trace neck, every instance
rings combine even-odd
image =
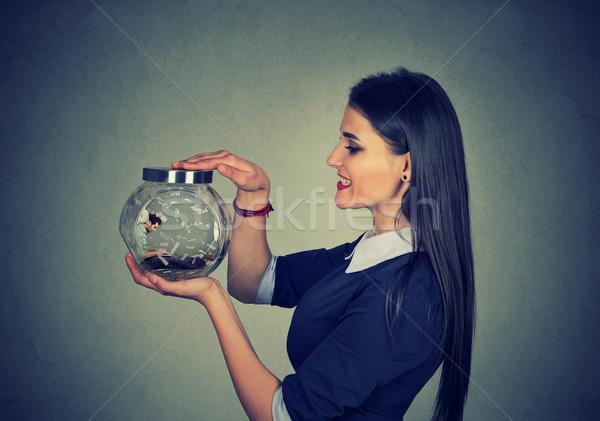
[[[403,214],[401,215],[398,221],[395,223],[396,218],[397,208],[396,212],[390,212],[389,210],[385,212],[380,212],[375,209],[371,209],[372,214],[373,218],[373,222],[376,230],[376,235],[382,234],[394,230],[409,227],[410,223]]]

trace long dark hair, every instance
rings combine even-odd
[[[461,420],[468,390],[473,340],[475,305],[474,278],[468,198],[468,190],[462,136],[456,113],[445,91],[436,81],[425,75],[400,68],[391,73],[382,73],[364,78],[351,89],[348,105],[370,120],[372,126],[387,143],[393,154],[410,154],[412,165],[410,187],[402,200],[402,206],[396,217],[396,223],[403,214],[411,224],[414,251],[411,264],[425,252],[435,272],[441,293],[443,312],[443,320],[440,335],[436,338],[443,355],[443,365],[433,418],[437,421]],[[405,268],[392,278],[388,287],[386,309],[391,335],[400,315],[405,283],[411,271]]]

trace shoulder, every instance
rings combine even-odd
[[[366,300],[383,305],[391,298],[402,296],[402,300],[414,302],[417,307],[423,305],[438,305],[441,301],[441,294],[434,269],[426,253],[408,253],[386,261],[364,270],[353,273],[339,275],[350,277],[356,287],[353,292],[355,300]]]
[[[403,255],[365,271],[348,275],[357,280],[357,288],[350,292],[353,296],[349,299],[334,336],[336,340],[353,351],[368,357],[384,361],[411,359],[424,361],[436,353],[435,342],[441,327],[442,315],[441,299],[432,267],[428,259],[418,256]],[[409,260],[412,266],[411,271],[407,272]],[[360,339],[353,340],[357,335]]]
[[[432,312],[435,314],[442,312],[442,301],[441,292],[435,271],[427,253],[420,252],[410,254],[407,260],[396,269],[391,277],[387,281],[387,289],[388,295],[395,300],[402,303],[402,308],[406,311],[412,314],[426,314],[431,316]]]
[[[442,309],[442,301],[440,288],[431,262],[427,254],[418,252],[402,255],[378,265],[362,273],[360,285],[355,293],[355,299],[361,301],[370,303],[372,309],[388,309],[384,312],[389,315],[394,313],[396,306],[400,306],[398,311],[404,318],[423,321],[433,321],[435,326],[441,321]]]
[[[420,288],[429,294],[438,295],[440,292],[436,274],[428,254],[423,252],[414,253],[413,261],[409,263],[406,271],[408,286],[414,288]]]
[[[352,254],[352,252],[363,235],[353,241],[329,248],[320,248],[296,252],[288,254],[282,256],[278,256],[277,265],[282,265],[287,264],[300,266],[310,271],[314,267],[322,265],[326,265],[335,266]]]
[[[405,280],[407,285],[414,288],[419,287],[434,292],[438,287],[436,275],[430,260],[427,254],[422,252],[410,252],[385,261],[362,271],[364,279],[363,282],[367,281],[374,282],[383,287],[389,286],[390,279],[400,278]]]
[[[358,243],[359,243],[364,234],[351,242],[344,243],[335,247],[326,250],[327,254],[333,259],[344,259],[350,256]]]

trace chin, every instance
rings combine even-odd
[[[347,202],[345,200],[336,197],[335,200],[336,206],[340,209],[346,209],[349,207]]]

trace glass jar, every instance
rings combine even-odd
[[[153,273],[167,280],[187,279],[206,276],[215,270],[223,260],[227,252],[231,233],[231,221],[228,209],[219,195],[209,184],[212,180],[212,171],[196,171],[176,170],[169,168],[143,168],[143,182],[131,195],[124,206],[120,218],[120,232],[128,248],[142,273]]]

